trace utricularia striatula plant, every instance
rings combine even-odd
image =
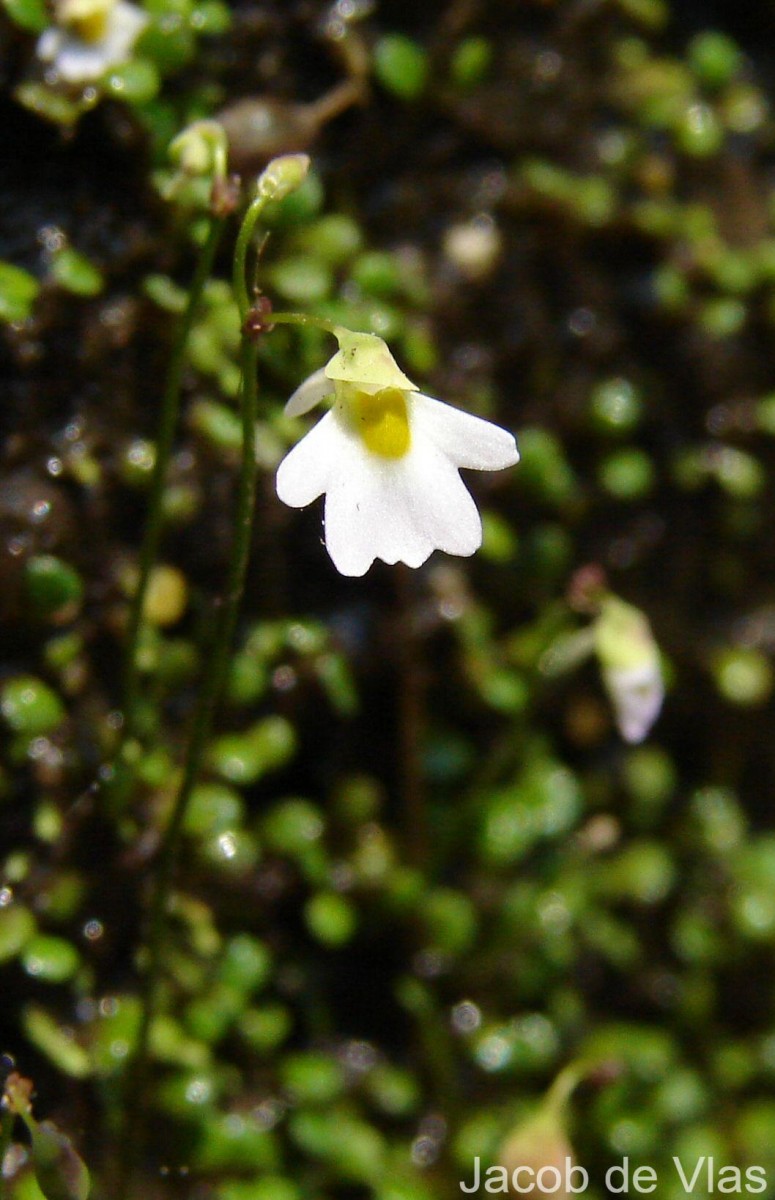
[[[226,680],[250,550],[256,487],[255,431],[258,414],[258,346],[277,324],[317,327],[338,340],[338,352],[295,391],[285,408],[290,416],[302,416],[325,398],[333,400],[332,410],[286,455],[277,473],[277,494],[288,504],[301,508],[325,492],[325,541],[336,568],[345,575],[362,576],[377,558],[418,568],[436,548],[458,555],[472,555],[482,542],[482,524],[476,505],[460,478],[458,469],[501,470],[519,461],[515,438],[509,431],[422,394],[398,366],[384,341],[372,333],[356,332],[308,313],[275,313],[256,282],[265,236],[261,229],[266,204],[280,202],[303,183],[310,165],[307,156],[295,153],[271,161],[253,187],[236,237],[232,285],[241,327],[239,407],[242,446],[234,509],[231,563],[199,683],[180,780],[165,829],[149,903],[139,1033],[127,1070],[124,1102],[126,1130],[122,1176],[126,1184],[141,1156],[144,1137],[143,1097],[150,1063],[150,1033],[158,1008],[170,900],[184,818],[203,763],[205,745]],[[163,487],[178,419],[188,341],[223,230],[242,202],[240,182],[229,174],[227,138],[217,122],[200,121],[178,136],[170,149],[175,172],[164,181],[163,194],[184,209],[192,193],[205,197],[207,212],[198,265],[181,318],[163,396],[147,524],[127,640],[123,734],[116,759],[117,799],[122,803],[131,790],[133,763],[137,755],[138,659],[147,592],[159,546]]]

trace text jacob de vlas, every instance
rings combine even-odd
[[[545,1194],[580,1194],[588,1188],[590,1180],[588,1171],[567,1155],[563,1166],[549,1164],[539,1167],[524,1165],[509,1169],[495,1164],[484,1168],[479,1157],[474,1158],[472,1179],[458,1183],[461,1191],[468,1194],[483,1190],[488,1193]],[[673,1156],[671,1171],[688,1195],[706,1193],[733,1194],[762,1194],[769,1186],[764,1166],[752,1165],[742,1168],[735,1165],[718,1163],[712,1156],[703,1156],[687,1165],[677,1156]],[[659,1181],[659,1172],[652,1165],[631,1163],[629,1157],[624,1157],[621,1161],[609,1167],[604,1176],[605,1186],[611,1194],[649,1194],[656,1191]]]

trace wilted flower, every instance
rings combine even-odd
[[[532,1114],[522,1121],[508,1135],[497,1153],[498,1167],[490,1169],[491,1179],[501,1171],[503,1186],[497,1189],[491,1185],[486,1190],[510,1191],[534,1200],[550,1194],[561,1200],[586,1190],[589,1180],[586,1170],[576,1163],[574,1151],[566,1131],[566,1109],[572,1091],[589,1069],[582,1062],[571,1064],[562,1071]]]
[[[59,0],[56,6],[56,24],[45,30],[39,38],[36,53],[41,61],[50,65],[61,80],[74,85],[93,82],[101,78],[109,69],[128,60],[136,41],[148,22],[148,16],[141,9],[125,0]]]
[[[458,474],[460,468],[499,470],[515,464],[519,457],[513,435],[494,424],[426,396],[402,373],[382,338],[338,328],[335,332],[340,348],[327,365],[308,378],[285,405],[288,415],[302,415],[330,395],[334,406],[288,454],[276,473],[279,499],[293,507],[303,507],[325,493],[325,541],[332,560],[342,575],[362,576],[375,559],[419,567],[435,549],[462,556],[472,555],[481,545],[482,527],[477,507]]]
[[[612,595],[606,595],[601,602],[600,611],[594,626],[595,647],[600,664],[603,680],[613,706],[617,728],[626,742],[637,743],[644,739],[659,715],[665,697],[659,650],[644,612]]]
[[[573,1149],[566,1135],[563,1123],[555,1112],[541,1110],[512,1132],[498,1151],[498,1162],[504,1173],[504,1183],[510,1184],[510,1191],[535,1199],[551,1194],[563,1200],[569,1195],[569,1188],[565,1186],[566,1182],[575,1190],[581,1176],[583,1180],[583,1169],[576,1165]]]

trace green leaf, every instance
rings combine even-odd
[[[24,947],[34,935],[36,930],[35,920],[31,912],[24,906],[17,904],[12,904],[7,907],[0,909],[0,964],[13,959]]]
[[[375,49],[374,64],[375,73],[380,83],[388,90],[403,100],[410,101],[418,98],[425,88],[428,74],[428,61],[426,53],[417,43],[402,35],[392,34],[384,37],[378,42]]]
[[[169,277],[162,274],[151,274],[146,276],[142,284],[142,290],[151,301],[169,313],[180,314],[185,310],[187,294],[184,289],[180,288]]]
[[[101,273],[86,257],[71,247],[65,247],[56,256],[52,265],[51,274],[54,281],[64,289],[76,295],[87,297],[96,296],[102,291],[104,285]]]
[[[33,305],[41,287],[35,277],[25,270],[9,263],[0,261],[0,321],[17,322],[27,320],[31,314]]]
[[[25,1033],[30,1042],[56,1067],[67,1075],[76,1078],[87,1078],[91,1072],[90,1056],[83,1047],[73,1039],[72,1034],[60,1027],[46,1011],[38,1006],[30,1005],[24,1011],[22,1020]]]
[[[45,618],[55,616],[71,608],[75,609],[80,602],[83,595],[83,583],[77,571],[67,563],[52,555],[35,555],[28,560],[25,569],[25,579],[27,596],[36,615]]]
[[[0,713],[10,729],[19,734],[29,737],[45,736],[54,730],[65,719],[66,711],[59,697],[51,688],[36,677],[29,675],[21,675],[7,679],[0,690]]]
[[[190,24],[195,33],[214,36],[224,34],[232,27],[232,16],[228,5],[217,0],[205,0],[205,2],[195,6],[190,18]]]
[[[46,8],[45,0],[2,0],[3,6],[13,22],[26,30],[37,33],[41,32],[49,22],[49,18]]]
[[[464,39],[456,48],[451,60],[450,67],[451,78],[456,86],[464,90],[472,89],[484,78],[490,66],[493,54],[491,42],[483,37],[475,36]]]
[[[159,92],[161,80],[157,65],[148,59],[138,58],[117,66],[106,75],[103,81],[104,88],[111,96],[128,103],[143,104],[155,98]]]
[[[65,939],[49,935],[38,934],[30,939],[25,946],[22,957],[23,966],[27,974],[44,982],[53,983],[65,982],[74,975],[81,963],[77,950]]]
[[[95,88],[86,89],[79,98],[74,98],[53,90],[44,83],[33,80],[22,82],[15,90],[14,97],[18,102],[40,117],[65,127],[74,126],[83,114],[95,106],[99,100],[99,91]]]
[[[353,936],[357,923],[356,911],[346,898],[331,892],[319,892],[312,896],[305,906],[304,915],[306,925],[317,941],[328,947],[337,948],[347,943]]]

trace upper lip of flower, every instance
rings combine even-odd
[[[323,370],[329,380],[353,384],[363,391],[372,392],[392,388],[407,392],[416,392],[420,389],[401,371],[383,340],[375,335],[356,333],[340,328],[337,332],[340,348]]]

